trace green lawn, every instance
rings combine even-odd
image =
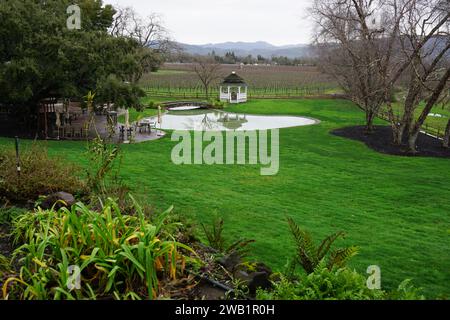
[[[121,174],[125,182],[135,188],[135,192],[146,196],[151,204],[162,210],[173,204],[178,212],[199,222],[210,222],[215,215],[224,217],[226,234],[230,240],[242,237],[256,239],[252,252],[255,257],[280,270],[294,251],[285,216],[291,216],[303,227],[313,232],[317,240],[337,230],[347,231],[347,238],[340,243],[360,245],[361,253],[352,261],[351,266],[364,273],[368,265],[380,265],[382,274],[382,286],[390,288],[406,278],[413,278],[415,284],[421,286],[429,297],[443,295],[450,296],[450,159],[417,158],[390,156],[374,152],[361,143],[330,135],[329,131],[335,128],[364,123],[364,115],[349,102],[337,100],[256,100],[243,105],[230,106],[229,111],[257,114],[283,114],[308,116],[322,120],[319,125],[280,130],[280,170],[278,176],[260,177],[259,166],[192,165],[178,166],[172,164],[170,154],[175,142],[171,142],[170,135],[159,141],[123,146],[124,155]],[[85,143],[69,142],[48,142],[51,151],[85,166],[84,153]],[[12,140],[0,139],[0,145],[13,147]]]
[[[145,109],[142,111],[137,111],[134,109],[129,109],[129,119],[130,123],[132,123],[136,121],[147,117],[151,117],[157,115],[159,110],[155,109]],[[118,119],[119,123],[125,123],[125,115],[120,115]]]
[[[433,107],[430,114],[437,114],[442,116],[438,117],[429,115],[426,119],[424,124],[424,128],[431,132],[429,133],[436,134],[438,131],[442,135],[445,131],[450,115],[450,105],[448,104],[444,105],[440,104]],[[394,103],[392,106],[396,115],[401,115],[403,111],[403,105],[400,103]],[[425,106],[425,102],[421,102],[418,106],[414,113],[415,115],[415,119],[418,119]]]

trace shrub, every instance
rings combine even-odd
[[[209,101],[208,99],[208,103],[213,107],[217,109],[223,109],[225,106],[225,102],[218,100],[214,99],[210,99]]]
[[[411,279],[406,279],[399,285],[397,289],[392,291],[387,294],[387,299],[396,300],[424,300],[425,298],[421,293],[421,289],[413,286]]]
[[[0,208],[0,224],[8,224],[12,222],[15,219],[26,212],[27,212],[27,210],[20,208],[13,207],[9,208]]]
[[[407,279],[401,283],[397,290],[387,293],[381,290],[372,290],[367,287],[366,278],[355,271],[348,269],[345,265],[347,261],[357,253],[357,247],[352,246],[347,248],[331,249],[336,240],[344,236],[344,232],[338,232],[327,237],[317,247],[315,244],[310,233],[300,228],[292,219],[288,218],[289,227],[296,243],[297,255],[288,265],[285,274],[281,276],[281,280],[273,283],[273,290],[269,291],[259,290],[257,294],[257,299],[268,300],[356,300],[389,299],[422,299],[418,289],[414,288]],[[306,273],[298,276],[294,271],[297,264],[301,265]]]
[[[274,290],[270,292],[260,290],[257,294],[257,299],[284,300],[361,300],[382,299],[384,295],[381,290],[371,290],[367,288],[365,278],[356,272],[346,268],[334,268],[330,270],[322,264],[313,272],[307,275],[302,276],[298,281],[289,281],[283,277],[281,281],[274,284]]]
[[[133,216],[121,212],[117,204],[111,198],[98,213],[79,203],[70,210],[63,208],[58,211],[51,210],[45,211],[39,209],[33,214],[25,215],[14,222],[13,235],[16,242],[25,243],[13,252],[13,259],[18,259],[22,264],[19,276],[7,279],[3,287],[4,298],[25,299],[92,299],[105,298],[126,299],[157,298],[162,286],[160,279],[173,280],[184,273],[186,257],[181,250],[192,251],[189,247],[175,241],[164,221],[172,209],[154,217],[150,222],[144,215],[139,205],[135,203],[137,215]],[[80,267],[81,289],[70,291],[67,285],[69,278],[69,269],[73,265]]]
[[[225,243],[223,235],[224,221],[222,218],[218,218],[214,220],[213,220],[212,224],[210,228],[206,227],[206,225],[202,223],[201,224],[202,228],[210,246],[215,249],[221,251],[225,250],[224,249]]]
[[[223,218],[217,218],[212,221],[211,227],[208,228],[205,224],[201,223],[202,228],[207,239],[209,246],[214,249],[221,253],[226,254],[230,254],[234,253],[242,257],[247,255],[249,250],[248,245],[255,242],[255,240],[249,239],[239,239],[227,246],[225,239],[223,235],[224,227],[224,222]]]
[[[56,192],[63,191],[75,194],[86,188],[83,183],[79,178],[80,172],[77,167],[58,157],[49,157],[47,150],[42,144],[34,143],[31,146],[23,150],[20,155],[21,163],[21,168],[20,177],[18,177],[16,166],[16,157],[13,145],[11,146],[11,150],[4,150],[0,151],[0,195],[10,202],[17,203],[22,203],[31,200],[35,200],[41,195],[47,195]]]
[[[278,282],[274,283],[274,287],[272,291],[262,290],[257,291],[257,299],[264,300],[376,300],[389,299],[412,300],[425,299],[419,292],[420,290],[412,286],[409,279],[402,282],[397,289],[389,293],[382,290],[372,290],[367,288],[365,277],[354,271],[347,268],[334,268],[330,270],[322,264],[312,274],[304,275],[295,281],[291,281],[284,277]]]
[[[108,194],[108,179],[113,172],[114,166],[120,153],[120,149],[119,145],[110,144],[98,137],[88,142],[88,150],[87,154],[89,159],[89,165],[86,171],[87,179],[87,183],[94,196],[104,196]]]
[[[11,268],[9,259],[4,256],[0,254],[0,284],[3,280],[3,279],[6,275],[7,274],[11,272]]]

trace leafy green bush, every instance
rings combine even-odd
[[[16,243],[23,243],[13,254],[13,259],[18,259],[22,266],[19,275],[8,279],[3,286],[4,299],[89,299],[108,298],[123,299],[158,298],[162,284],[160,280],[173,280],[184,273],[185,263],[188,257],[181,251],[193,251],[184,244],[177,242],[168,230],[174,230],[164,222],[172,209],[154,217],[150,222],[145,216],[140,206],[136,203],[136,215],[132,216],[122,213],[117,204],[111,198],[103,207],[100,212],[94,211],[79,203],[70,210],[64,208],[57,211],[52,210],[44,211],[40,209],[32,214],[25,215],[15,221],[13,227],[13,235]],[[81,288],[72,290],[67,286],[70,266],[78,266],[81,273]]]
[[[420,294],[420,290],[411,285],[410,280],[406,280],[399,285],[398,289],[391,292],[386,292],[382,290],[372,290],[367,288],[365,277],[352,270],[345,268],[334,268],[330,271],[323,263],[312,273],[301,276],[297,281],[291,281],[283,276],[279,282],[275,282],[273,290],[268,291],[260,290],[257,293],[257,299],[264,300],[375,300],[389,299],[402,300],[420,300],[425,298]]]
[[[223,109],[225,106],[225,102],[215,99],[209,99],[208,102],[211,106],[217,109]]]
[[[27,210],[20,208],[15,207],[11,207],[9,208],[0,208],[0,224],[8,224],[21,215],[27,212]]]
[[[297,281],[290,281],[284,277],[279,283],[274,283],[274,287],[273,291],[263,291],[261,290],[257,292],[257,298],[265,300],[360,300],[383,299],[384,293],[380,290],[371,290],[366,287],[366,279],[361,275],[356,272],[346,268],[334,268],[330,270],[323,264],[312,273],[303,276]]]
[[[388,292],[386,298],[392,300],[424,300],[425,298],[421,293],[421,289],[413,286],[411,279],[406,279],[399,285],[397,289],[392,291],[393,292]]]
[[[4,256],[0,254],[0,284],[5,276],[5,275],[11,272],[11,268],[9,259]]]
[[[6,200],[15,203],[22,203],[31,200],[35,200],[41,195],[47,195],[56,192],[63,191],[76,194],[85,189],[84,183],[80,180],[79,176],[80,171],[77,167],[58,157],[49,157],[47,150],[42,144],[36,143],[23,150],[20,155],[21,163],[21,170],[19,178],[16,169],[16,157],[13,143],[10,150],[0,150],[0,195]]]

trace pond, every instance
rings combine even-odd
[[[259,130],[264,130],[313,125],[319,123],[319,121],[311,118],[291,116],[267,116],[240,114],[226,112],[219,110],[207,110],[203,109],[191,110],[184,110],[176,109],[163,114],[162,118],[161,129],[175,130],[204,131],[227,131],[236,130],[240,131]]]

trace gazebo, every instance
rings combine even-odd
[[[231,103],[240,103],[247,102],[247,91],[248,87],[244,80],[233,71],[230,75],[225,78],[220,87],[220,100],[225,101]]]

